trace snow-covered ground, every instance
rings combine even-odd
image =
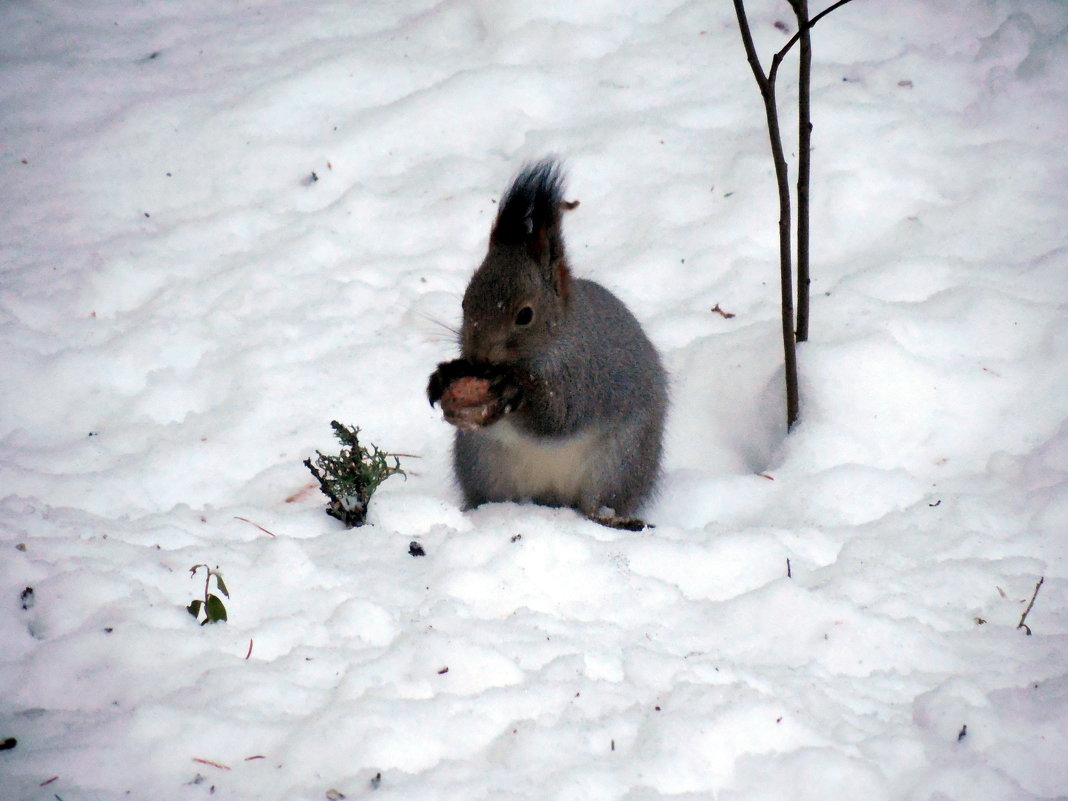
[[[391,2],[38,2],[0,4],[0,737],[18,741],[0,754],[0,800],[233,799],[605,800],[710,799],[1027,801],[1068,796],[1068,5],[1056,0],[856,2],[829,15],[814,31],[813,337],[800,350],[804,421],[787,437],[783,425],[774,188],[761,106],[729,2],[470,0]],[[433,365],[453,356],[460,295],[484,248],[497,197],[522,161],[560,153],[581,206],[564,221],[574,270],[614,289],[644,322],[671,370],[673,402],[662,493],[644,512],[657,528],[638,534],[603,529],[567,510],[500,504],[461,514],[447,465],[451,431],[422,394]],[[337,448],[328,423],[336,417],[387,450],[420,455],[374,496],[370,526],[348,531],[330,517],[301,460]],[[228,623],[199,627],[184,608],[204,587],[187,572],[197,562],[219,567],[231,592]],[[787,3],[749,0],[753,29],[765,61],[786,39]],[[786,120],[794,91],[792,58],[779,78]],[[1024,630],[1016,627],[1040,577],[1043,583]]]

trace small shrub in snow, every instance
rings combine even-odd
[[[319,482],[321,490],[328,498],[327,513],[351,527],[360,526],[366,522],[367,507],[372,494],[385,479],[394,474],[405,475],[397,456],[381,451],[373,444],[367,449],[358,442],[359,427],[351,428],[332,420],[331,425],[337,438],[344,446],[337,456],[327,456],[318,451],[316,460],[306,459],[304,463]]]
[[[204,564],[197,564],[190,568],[191,578],[195,577],[196,573],[200,568],[204,568],[206,573],[203,599],[194,599],[187,607],[187,611],[195,618],[199,620],[201,613],[205,616],[200,625],[227,620],[227,614],[224,604],[219,596],[210,592],[210,586],[211,578],[215,579],[217,590],[228,598],[228,591],[221,575],[215,570]]]

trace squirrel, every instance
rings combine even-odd
[[[491,231],[487,256],[471,278],[462,300],[461,359],[439,364],[426,389],[431,405],[440,401],[446,420],[456,425],[452,463],[466,509],[497,501],[529,501],[548,506],[571,507],[602,525],[640,531],[646,523],[632,516],[653,490],[659,474],[664,423],[668,404],[667,377],[658,353],[627,306],[599,283],[571,276],[561,229],[561,212],[578,204],[563,201],[564,182],[559,164],[551,158],[525,165],[503,196]]]

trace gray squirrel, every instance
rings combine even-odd
[[[646,524],[632,516],[653,490],[660,468],[663,426],[668,403],[667,378],[658,353],[631,312],[617,297],[596,282],[571,277],[561,230],[561,211],[575,205],[563,201],[563,179],[558,162],[547,159],[525,166],[503,196],[492,228],[486,257],[469,282],[462,301],[461,359],[439,364],[426,389],[431,405],[440,401],[445,418],[456,426],[452,464],[467,509],[495,501],[531,501],[543,505],[572,507],[595,521],[612,527],[639,530]]]

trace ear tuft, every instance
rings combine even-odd
[[[540,266],[549,267],[564,258],[564,248],[560,228],[560,218],[563,199],[563,177],[557,160],[547,158],[524,167],[504,194],[491,235],[491,243],[499,245],[524,245],[531,256]]]

